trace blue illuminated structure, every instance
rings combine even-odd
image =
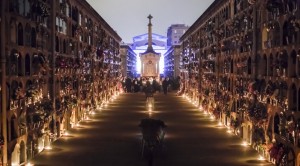
[[[144,34],[133,37],[133,42],[131,46],[132,50],[138,55],[143,53],[146,52],[146,51],[148,47],[148,34],[146,33]],[[152,33],[152,46],[153,50],[157,53],[159,53],[162,55],[164,55],[167,50],[167,37],[162,35],[157,35],[159,34]],[[164,72],[164,58],[161,58],[160,61],[159,65],[160,67],[160,74],[163,74]],[[137,71],[138,75],[141,71],[140,72],[141,66],[141,62],[139,57],[137,57]]]

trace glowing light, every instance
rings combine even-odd
[[[152,104],[150,104],[147,106],[151,108],[152,106]]]
[[[204,111],[204,115],[208,115],[207,111]]]
[[[233,130],[229,129],[228,128],[227,133],[231,134],[233,132],[231,131]]]
[[[250,145],[245,141],[243,141],[241,145],[245,147],[248,147]]]
[[[148,110],[149,115],[153,114],[152,113],[152,109],[150,107]]]
[[[212,114],[210,117],[211,120],[214,120],[215,118]]]
[[[260,155],[258,158],[258,160],[263,161],[266,159],[264,157]]]
[[[67,136],[71,135],[67,132],[63,133],[63,135]]]
[[[200,111],[203,111],[203,109],[201,105],[199,108]]]
[[[93,115],[97,114],[93,111],[90,113]]]
[[[43,148],[44,147],[40,146],[39,145],[38,150],[42,151],[40,150],[43,150]]]
[[[31,163],[26,163],[25,166],[35,166]]]
[[[197,108],[197,102],[195,101],[193,103]]]
[[[76,127],[80,127],[80,124],[78,123],[77,122]]]
[[[223,126],[222,122],[220,120],[218,123],[218,126]]]
[[[47,146],[43,149],[50,150],[53,148],[51,146]]]
[[[140,53],[144,53],[147,49],[147,45],[143,46],[137,46],[139,47],[133,50],[136,54],[136,55],[140,55]],[[139,56],[137,56],[136,61],[136,68],[137,74],[140,74],[141,72],[141,67],[142,65],[141,60]],[[162,55],[164,55],[167,51],[166,49],[162,48],[163,47],[156,45],[158,46],[153,46],[154,51],[160,53]],[[164,74],[164,58],[160,58],[159,63],[159,72],[160,74]]]

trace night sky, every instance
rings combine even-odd
[[[182,23],[191,26],[199,17],[209,6],[214,0],[86,0],[105,20],[119,35],[125,43],[132,43],[132,37],[142,34],[147,33],[147,27],[148,21],[147,17],[150,13],[153,17],[152,21],[153,27],[153,33],[154,33],[166,36],[167,29],[171,24],[175,24]]]

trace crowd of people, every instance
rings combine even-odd
[[[176,83],[168,77],[164,77],[160,79],[153,77],[145,77],[139,78],[141,77],[135,78],[125,77],[122,82],[122,86],[124,90],[126,93],[130,93],[145,92],[145,91],[148,87],[148,90],[150,85],[154,92],[162,92],[166,95],[172,89],[174,89],[174,85],[176,85]]]

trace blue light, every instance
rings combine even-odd
[[[161,53],[160,61],[159,64],[159,68],[160,74],[164,74],[164,58],[163,56],[166,51],[167,50],[155,50],[157,53]],[[136,70],[138,75],[139,74],[141,73],[141,61],[139,55],[141,53],[145,52],[145,50],[134,50],[134,51],[137,55]]]

